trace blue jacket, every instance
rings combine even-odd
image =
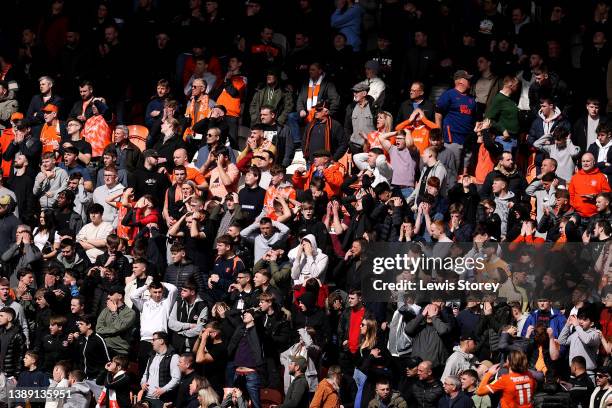
[[[331,27],[339,31],[347,37],[347,43],[352,46],[354,51],[356,52],[360,51],[361,45],[361,22],[364,11],[359,4],[355,4],[343,11],[335,10],[331,17]]]
[[[549,327],[553,328],[553,336],[557,339],[566,322],[566,317],[557,310],[551,308],[551,315],[549,323]],[[530,314],[527,319],[523,327],[521,334],[522,337],[525,337],[527,330],[530,325],[535,327],[537,323],[539,314],[542,312],[538,309]]]

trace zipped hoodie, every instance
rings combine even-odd
[[[508,217],[510,210],[509,204],[514,201],[515,196],[512,191],[508,191],[504,197],[495,196],[494,200],[496,205],[495,214],[498,214],[501,220],[501,235],[505,236],[507,231],[507,227]]]
[[[458,375],[465,370],[474,368],[474,364],[475,360],[473,354],[467,353],[461,350],[460,346],[456,346],[453,348],[453,352],[446,362],[445,368],[441,377],[442,382],[449,376],[454,376]]]

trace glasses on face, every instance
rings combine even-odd
[[[161,340],[161,338],[152,338],[152,342],[153,341]]]
[[[104,178],[105,177],[111,178],[116,176],[113,174],[104,174]]]
[[[26,233],[29,231],[23,230],[17,230],[16,233],[19,233],[17,234],[22,233]]]
[[[360,326],[361,327],[366,327],[366,324],[365,323],[361,323]]]

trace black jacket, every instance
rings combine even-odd
[[[283,403],[278,406],[278,408],[308,408],[309,404],[309,387],[308,382],[304,374],[301,374],[294,378],[294,379],[289,386]]]
[[[26,346],[24,337],[19,327],[13,324],[9,329],[3,328],[5,327],[0,328],[0,360],[2,364],[1,370],[5,373],[7,377],[13,377],[17,378],[23,369],[23,361],[22,356],[25,351]]]
[[[257,371],[263,370],[265,366],[261,337],[256,326],[249,328],[247,328],[243,325],[236,329],[228,344],[227,351],[228,351],[228,355],[233,361],[240,342],[243,336],[247,336],[248,343],[256,364]]]
[[[117,251],[114,262],[109,265],[116,270],[118,274],[118,279],[123,279],[126,277],[131,275],[132,273],[131,265],[127,257],[124,256],[121,252]],[[104,266],[108,260],[110,256],[108,252],[105,252],[96,258],[95,266]]]
[[[204,298],[206,286],[203,275],[200,271],[200,269],[188,259],[185,259],[183,263],[178,264],[172,263],[168,265],[163,281],[173,284],[180,289],[192,276],[198,288],[198,295],[203,298]]]
[[[110,406],[108,398],[108,391],[111,390],[115,391],[115,396],[119,407],[128,407],[132,406],[130,398],[130,380],[126,372],[115,377],[106,371],[104,371],[97,377],[96,383],[105,387],[107,391],[107,397],[104,402],[99,406],[104,407],[108,407]]]
[[[291,345],[291,332],[290,323],[283,312],[277,307],[274,314],[270,315],[262,314],[257,316],[257,320],[262,326],[264,355],[268,358],[278,358],[281,351],[288,349]]]
[[[55,363],[61,360],[69,359],[69,346],[65,336],[60,334],[55,336],[48,334],[41,338],[37,339],[38,343],[35,347],[35,350],[39,353],[40,359],[39,363],[41,370],[48,374],[52,373]]]
[[[608,176],[612,175],[612,148],[608,149],[605,162],[598,162],[598,157],[600,148],[597,143],[592,143],[588,148],[587,152],[592,153],[595,159],[596,166],[600,171]],[[611,165],[606,167],[606,163]]]
[[[431,382],[419,381],[414,382],[411,388],[411,393],[416,401],[417,402],[416,406],[420,408],[437,408],[439,400],[445,395],[442,384],[438,379]]]
[[[102,373],[105,372],[105,364],[110,361],[110,358],[106,344],[103,338],[98,333],[93,333],[90,337],[80,336],[78,345],[79,353],[79,357],[81,360],[81,366],[85,374],[87,379],[94,380]]]
[[[413,101],[409,99],[401,103],[395,122],[396,125],[408,119],[414,110]],[[432,121],[435,120],[433,103],[429,99],[425,99],[419,104],[419,108],[425,113],[426,118]]]
[[[324,77],[321,81],[317,101],[328,101],[330,105],[330,115],[334,117],[340,108],[340,97],[336,89],[335,85]],[[308,112],[307,105],[309,83],[307,81],[301,88],[299,92],[296,104],[296,110],[298,113],[303,110]]]
[[[587,146],[587,134],[588,118],[586,115],[582,115],[574,124],[573,129],[571,136],[572,141],[576,146],[580,147],[581,152],[584,152],[590,146]],[[599,116],[599,125],[608,124],[608,116]]]

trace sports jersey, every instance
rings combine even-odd
[[[473,132],[475,121],[474,115],[476,110],[476,102],[473,96],[467,94],[463,94],[453,88],[446,91],[439,98],[436,105],[436,112],[440,113],[444,115],[443,123],[442,125],[445,142],[463,144],[468,135]]]
[[[485,395],[489,393],[501,393],[500,408],[533,408],[533,399],[536,389],[536,381],[530,373],[515,373],[511,372],[503,375],[489,384],[489,380],[492,374],[486,373],[481,382],[477,391],[477,395]]]

